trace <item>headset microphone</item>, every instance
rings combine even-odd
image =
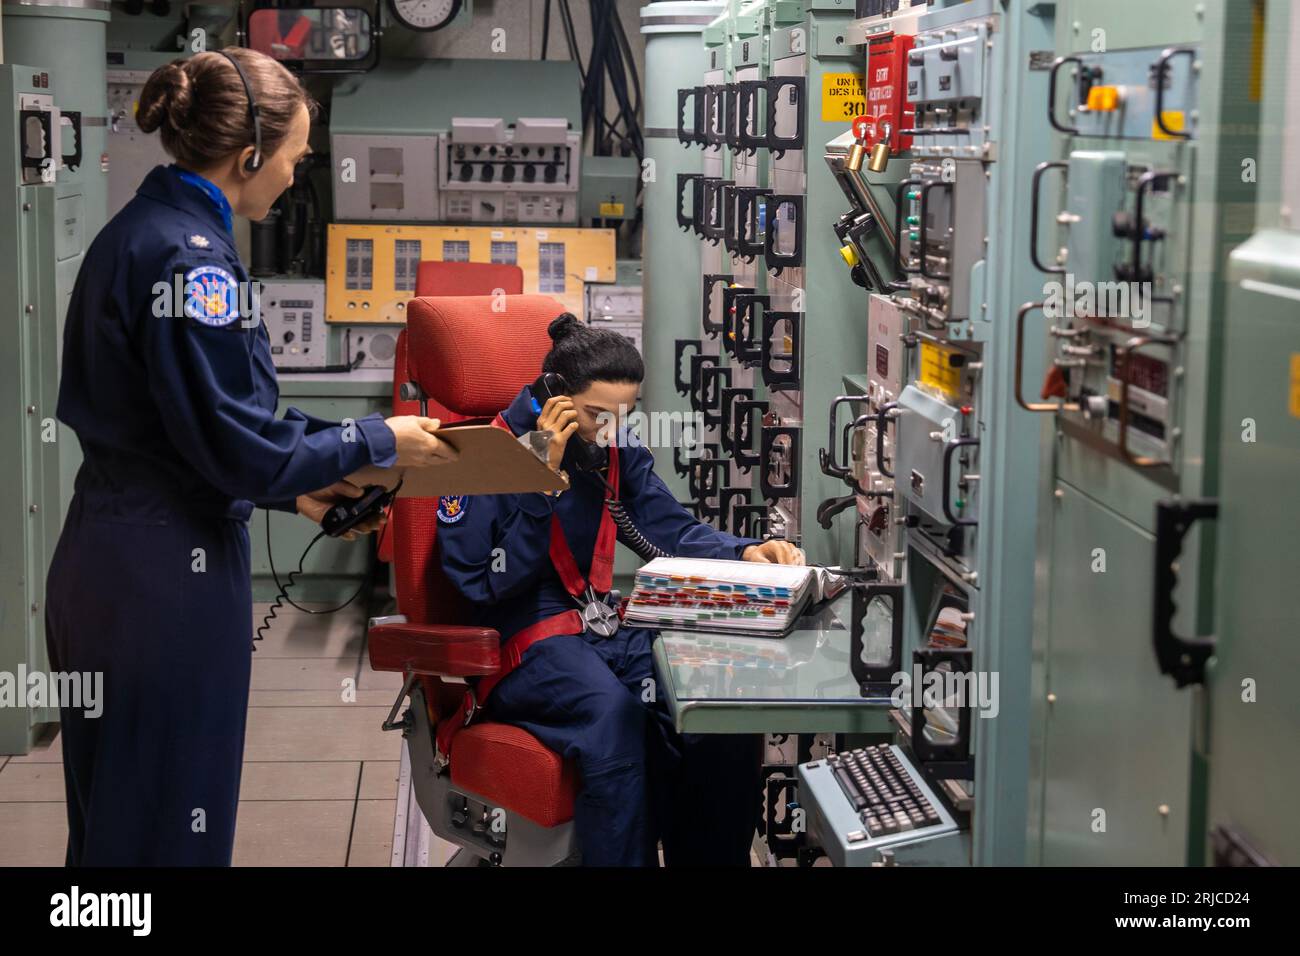
[[[215,51],[227,59],[235,69],[244,87],[248,101],[248,109],[253,135],[254,154],[245,162],[245,169],[250,172],[256,172],[262,165],[262,142],[259,113],[259,108],[255,100],[251,84],[235,57],[224,51]]]

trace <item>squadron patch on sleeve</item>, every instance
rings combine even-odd
[[[440,497],[437,512],[439,523],[444,524],[453,524],[461,520],[465,515],[469,499],[468,495],[445,495]]]
[[[205,265],[190,269],[185,273],[183,281],[185,315],[205,325],[213,327],[225,327],[239,319],[238,302],[238,282],[232,274],[219,266]]]

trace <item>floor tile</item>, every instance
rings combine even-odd
[[[347,866],[387,867],[391,865],[392,841],[397,800],[360,800],[357,806]]]
[[[0,867],[37,866],[63,866],[65,859],[67,836],[66,806],[61,802],[9,803],[0,808]]]
[[[62,805],[66,798],[62,763],[16,763],[0,769],[0,803],[31,802],[56,802]],[[5,809],[0,809],[0,814],[6,813]]]
[[[346,761],[320,762],[288,761],[282,762],[246,762],[242,769],[240,801],[329,800],[354,800],[357,795],[361,766],[359,762]],[[0,795],[4,792],[4,778],[0,775]]]
[[[385,733],[380,727],[389,710],[384,707],[363,706],[358,704],[344,707],[266,707],[250,709],[245,748],[245,761],[336,761],[391,760],[400,759],[401,735],[395,732]]]
[[[233,866],[343,866],[346,862],[354,805],[353,800],[332,800],[306,801],[242,801],[239,807]]]
[[[396,799],[396,795],[400,765],[400,759],[392,761],[366,761],[362,767],[360,788],[358,794],[360,800],[374,799],[389,800]]]

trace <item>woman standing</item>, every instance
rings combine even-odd
[[[292,409],[277,420],[278,390],[266,331],[256,316],[247,272],[239,259],[231,231],[232,214],[260,220],[293,179],[295,165],[306,155],[312,103],[296,79],[275,60],[251,50],[202,53],[157,69],[142,90],[137,119],[143,132],[157,131],[175,165],[157,167],[92,243],[80,270],[67,316],[58,417],[76,433],[85,456],[47,582],[47,643],[55,672],[101,672],[104,701],[100,717],[61,707],[70,865],[229,865],[233,845],[250,674],[252,625],[248,517],[259,504],[319,519],[331,503],[360,491],[342,479],[366,465],[429,465],[455,456],[431,434],[437,421],[413,417],[328,423]]]

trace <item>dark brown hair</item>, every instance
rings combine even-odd
[[[145,83],[138,105],[137,124],[145,134],[158,130],[164,149],[181,165],[195,170],[206,168],[254,143],[247,93],[237,70],[223,54],[206,51],[185,59],[177,60],[156,69]],[[251,49],[232,47],[222,51],[236,59],[247,78],[259,110],[263,158],[270,157],[283,142],[300,105],[305,105],[313,116],[317,106],[296,77],[275,59]]]

